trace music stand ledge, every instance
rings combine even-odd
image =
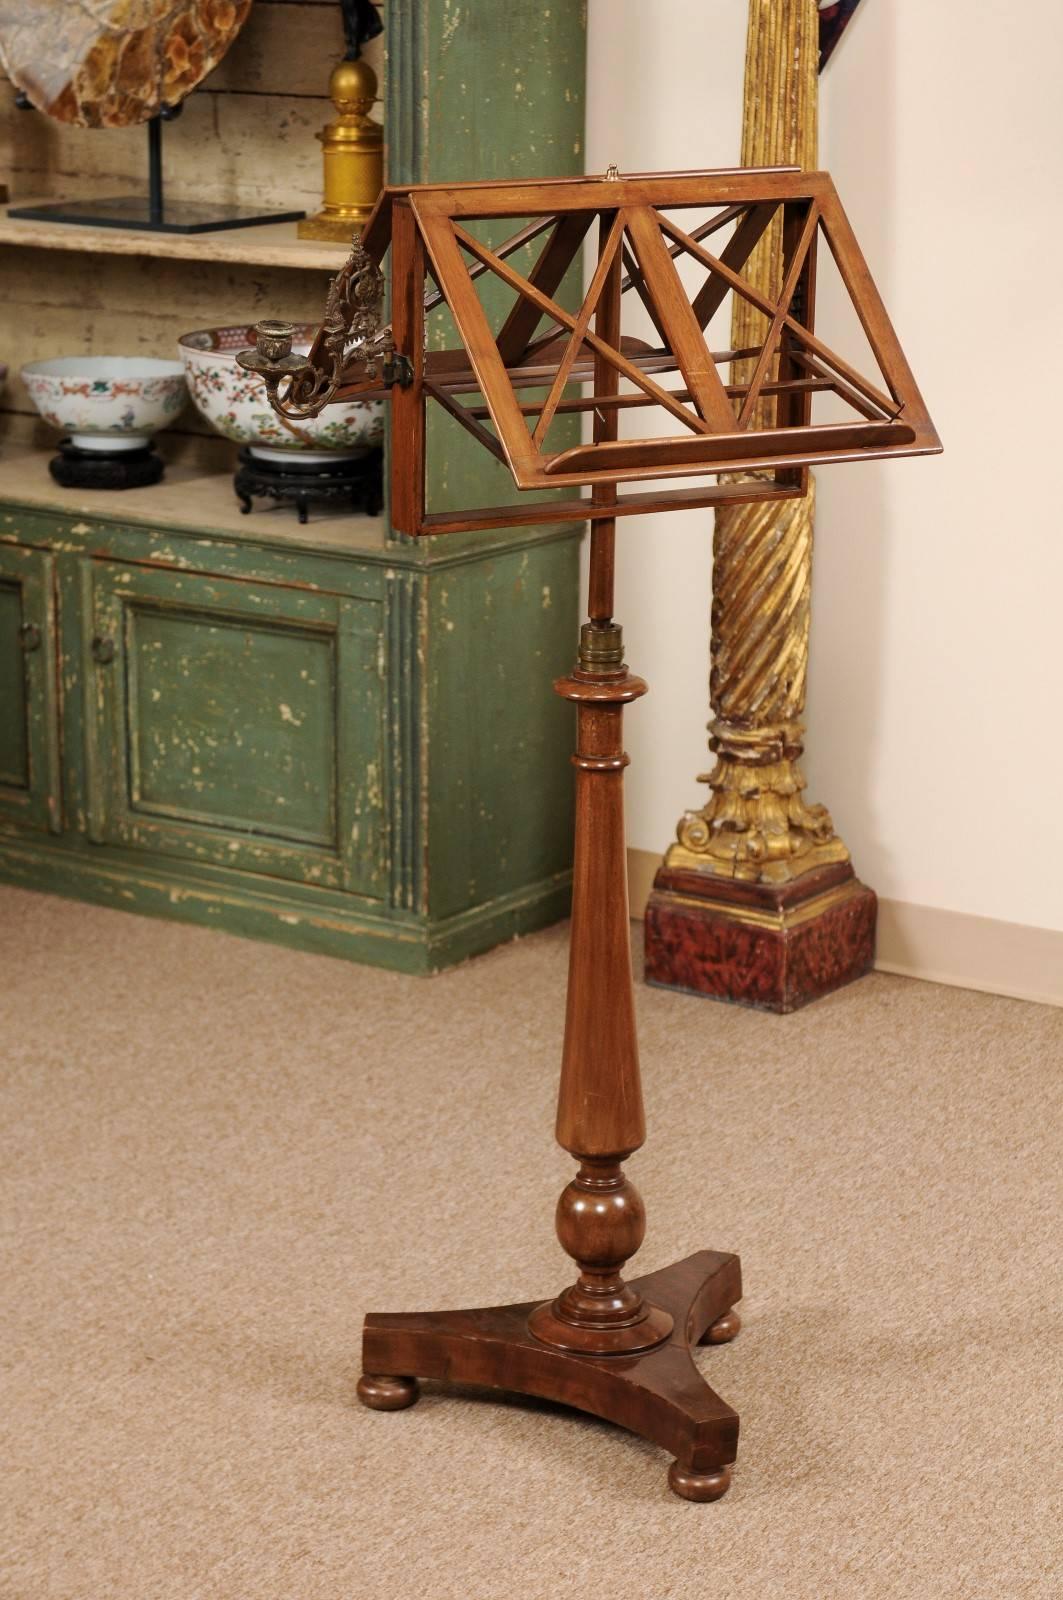
[[[741,1283],[738,1256],[709,1250],[630,1282],[621,1273],[644,1239],[645,1208],[621,1165],[645,1139],[631,968],[623,806],[623,710],[647,689],[624,663],[621,631],[613,616],[614,529],[619,516],[801,495],[810,465],[937,452],[941,445],[828,175],[780,168],[478,184],[387,188],[333,289],[309,356],[295,356],[288,324],[260,323],[257,349],[238,358],[264,377],[273,407],[290,419],[314,415],[330,402],[380,392],[391,397],[391,521],[408,536],[587,519],[591,525],[589,603],[574,670],[554,686],[577,710],[575,851],[568,993],[556,1136],[580,1165],[557,1205],[557,1236],[578,1269],[575,1281],[554,1299],[472,1310],[369,1314],[365,1322],[360,1400],[373,1409],[397,1411],[417,1401],[419,1377],[486,1385],[567,1403],[633,1430],[670,1451],[669,1487],[688,1500],[709,1501],[726,1492],[737,1450],[738,1416],[709,1386],[692,1359],[695,1345],[726,1342],[738,1332]],[[436,404],[508,467],[517,489],[562,491],[560,498],[434,514],[425,505],[425,413]],[[825,238],[865,335],[875,376],[867,377],[814,333],[817,245]],[[744,351],[711,352],[704,330],[729,293],[745,296],[764,314],[764,342]],[[741,276],[752,249],[770,226],[782,229],[782,280],[773,301]],[[578,313],[553,298],[583,248],[596,252],[588,286]],[[425,314],[445,300],[462,343],[453,350],[427,352]],[[591,439],[559,448],[550,440],[557,418],[575,413],[591,417]],[[621,437],[620,422],[646,408],[677,427]],[[485,279],[512,291],[508,311],[493,320],[480,292]],[[636,302],[652,340],[621,332],[623,295]],[[392,324],[383,326],[381,261],[391,249]],[[696,293],[688,294],[675,263],[684,256],[705,272]],[[727,384],[718,369],[736,359],[753,362],[746,384]],[[813,423],[813,400],[829,395],[836,415]],[[660,483],[682,477],[717,480],[687,488]],[[490,243],[506,218],[517,227],[503,243]]]

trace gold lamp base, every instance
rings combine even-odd
[[[338,214],[325,208],[313,215],[300,219],[297,225],[297,233],[300,238],[320,241],[337,242],[349,246],[354,232],[361,229],[370,214],[371,208],[358,208]]]
[[[353,232],[361,229],[371,213],[383,183],[383,127],[367,115],[377,96],[377,78],[372,68],[362,58],[338,62],[330,77],[329,94],[339,115],[317,135],[323,146],[324,178],[324,205],[318,213],[300,220],[296,229],[300,238],[350,244]]]

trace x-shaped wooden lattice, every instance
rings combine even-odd
[[[662,213],[677,206],[665,179],[579,185],[579,210],[556,208],[535,267],[522,274],[506,258],[528,242],[528,229],[494,249],[470,233],[458,191],[423,190],[410,200],[441,292],[450,306],[469,357],[469,373],[436,374],[429,391],[509,465],[520,488],[534,488],[772,465],[779,454],[806,460],[835,459],[839,452],[879,453],[917,444],[918,396],[829,179],[824,175],[745,174],[745,183],[776,192],[744,196],[691,233]],[[658,405],[684,427],[685,435],[639,440],[604,439],[550,454],[546,436],[572,382],[589,377],[588,364],[630,382],[634,396],[591,394],[568,402],[564,409],[595,411],[603,400],[617,410],[621,401]],[[888,393],[855,369],[812,332],[816,239],[823,230],[866,331]],[[726,386],[704,335],[708,322],[731,288],[756,306],[768,320],[766,332],[745,385]],[[657,331],[661,347],[648,353],[626,353],[604,307],[624,269]],[[785,273],[777,299],[768,298],[740,273],[756,243],[779,211],[783,216]],[[581,308],[573,314],[552,298],[596,215],[601,218],[598,258]],[[517,294],[517,306],[496,335],[476,290],[471,262],[493,274]],[[861,419],[811,427],[808,400],[817,389],[833,389]],[[553,365],[542,405],[520,406],[516,385],[544,379],[528,362],[553,344]],[[675,262],[685,252],[708,270],[698,294],[688,297]],[[544,315],[568,340],[531,343],[526,338]],[[777,427],[757,427],[758,403],[768,392],[776,396]],[[719,255],[712,254],[704,240],[733,221],[736,230]],[[685,388],[672,391],[654,379],[654,372],[679,371]],[[480,193],[479,214],[504,215],[496,195]],[[462,406],[456,396],[471,387],[483,395],[484,406]],[[698,199],[711,204],[710,182]]]
[[[395,342],[411,362],[412,388],[392,410],[415,439],[418,484],[423,476],[423,425],[416,418],[426,399],[434,400],[507,467],[520,490],[592,488],[592,500],[565,500],[553,516],[622,514],[734,499],[726,479],[712,486],[616,496],[619,483],[744,472],[760,474],[763,498],[802,493],[808,466],[826,462],[935,451],[938,438],[828,175],[774,169],[386,190],[364,234],[365,249],[379,262],[394,237]],[[825,238],[868,341],[877,374],[869,379],[814,334],[817,242]],[[763,341],[744,350],[711,351],[705,330],[731,290],[755,307],[766,319]],[[781,230],[781,281],[773,298],[743,273],[756,245],[776,219]],[[563,279],[590,239],[595,221],[597,253],[580,309],[569,311],[557,298]],[[681,426],[663,436],[620,438],[619,415],[641,407],[654,407]],[[425,351],[424,312],[445,299],[453,316],[461,349]],[[657,343],[620,336],[621,295],[636,293],[655,331]],[[475,281],[487,273],[512,290],[516,300],[498,328],[493,327]],[[593,437],[568,448],[549,448],[553,420],[574,412],[593,418]],[[508,218],[522,225],[504,244],[489,245],[472,230],[475,222]],[[812,398],[829,391],[849,408],[847,419],[812,424]],[[455,519],[428,515],[415,494],[405,517],[412,531],[445,531]],[[493,506],[470,513],[480,527],[534,519],[534,510],[512,518]],[[686,256],[706,270],[697,292],[689,294],[676,264]],[[510,259],[541,238],[535,265],[518,271]],[[674,219],[692,208],[715,213],[689,231]],[[721,367],[741,361],[743,381],[726,382]],[[733,229],[717,254],[710,249],[714,234]],[[437,287],[424,298],[426,273]]]

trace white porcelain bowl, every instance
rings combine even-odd
[[[146,440],[177,417],[187,400],[187,386],[180,362],[142,357],[96,356],[71,356],[30,362],[20,372],[35,405],[46,422],[70,435],[74,444],[83,449],[109,451],[142,448]]]
[[[330,404],[318,417],[294,423],[280,417],[270,408],[262,378],[237,366],[236,352],[255,346],[255,333],[252,324],[193,331],[181,337],[178,344],[193,401],[203,417],[224,437],[247,445],[256,458],[283,462],[297,452],[302,462],[323,464],[344,457],[356,457],[382,442],[384,408],[381,399]],[[293,351],[306,354],[317,328],[315,324],[297,324]]]

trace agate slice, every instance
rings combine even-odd
[[[145,122],[167,105],[176,105],[219,63],[247,17],[252,0],[0,0],[0,64],[18,89],[23,90],[36,108],[64,123],[93,128],[123,126]]]

